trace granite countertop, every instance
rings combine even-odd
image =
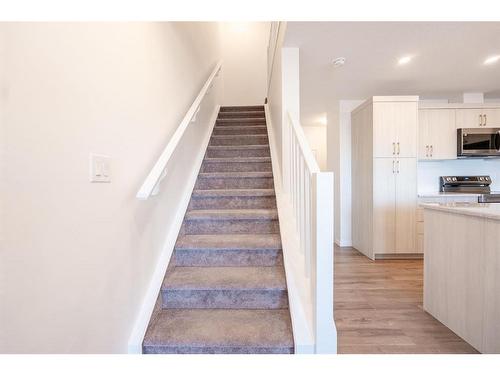
[[[425,209],[435,210],[449,212],[457,214],[479,217],[482,217],[495,220],[500,220],[500,203],[471,203],[463,202],[459,203],[455,202],[451,202],[447,203],[423,203],[419,205]]]

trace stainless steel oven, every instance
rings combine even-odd
[[[457,157],[500,157],[500,128],[462,128],[457,130]]]

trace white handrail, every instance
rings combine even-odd
[[[319,166],[309,146],[305,135],[301,126],[296,123],[293,118],[289,111],[287,114],[288,118],[297,138],[297,140],[304,155],[305,161],[307,165],[310,172],[315,173],[320,172]]]
[[[282,27],[283,21],[278,21],[276,22],[271,22],[268,43],[268,65],[267,80],[266,97],[269,97],[269,92],[272,76],[274,65],[275,58],[280,30]],[[272,52],[271,50],[272,47]]]
[[[222,66],[222,61],[219,61],[185,115],[172,137],[148,175],[137,193],[136,198],[143,200],[147,200],[152,195],[153,195],[160,182],[165,176],[165,170],[170,159],[185,132],[193,117],[197,112],[205,96],[211,87],[214,78],[218,76]]]

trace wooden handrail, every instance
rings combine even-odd
[[[215,77],[217,77],[222,67],[222,61],[219,61],[185,115],[175,132],[151,170],[137,193],[136,197],[142,200],[146,200],[153,195],[160,182],[165,176],[165,170],[170,159],[185,132],[193,117],[197,112],[202,101],[209,90]]]

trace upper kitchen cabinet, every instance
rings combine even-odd
[[[485,127],[494,128],[500,128],[500,108],[496,108],[494,109],[484,109],[483,112],[483,118],[485,125]]]
[[[461,128],[500,127],[500,108],[466,108],[462,109],[456,109],[456,128]]]
[[[419,109],[419,146],[418,155],[420,160],[449,160],[457,158],[456,109]]]
[[[399,96],[397,97],[374,97],[366,104],[373,106],[373,141],[374,157],[388,157],[392,158],[397,157],[401,158],[417,156],[417,134],[418,112],[418,96]]]

